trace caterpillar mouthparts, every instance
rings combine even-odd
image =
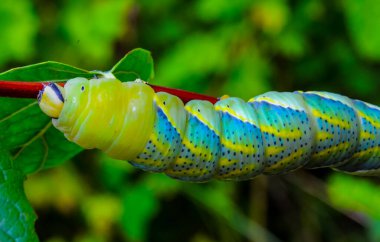
[[[63,107],[64,101],[64,88],[55,83],[47,83],[39,93],[37,98],[40,107],[43,112],[50,117],[54,118],[58,118],[60,114]]]

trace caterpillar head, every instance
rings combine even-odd
[[[63,107],[65,94],[64,92],[64,88],[55,83],[49,83],[39,92],[38,97],[38,102],[41,109],[44,113],[50,117],[54,118],[58,118],[60,114]]]
[[[44,113],[53,118],[52,123],[55,127],[63,133],[67,139],[76,143],[84,148],[98,148],[104,151],[112,157],[120,159],[133,159],[144,148],[152,129],[155,118],[154,97],[155,94],[152,88],[142,82],[127,82],[123,83],[116,79],[112,78],[101,78],[89,80],[85,78],[76,78],[66,81],[64,88],[52,83],[45,86],[40,93],[38,98],[40,107]]]
[[[63,87],[55,83],[49,83],[45,85],[43,89],[39,92],[38,97],[38,102],[41,109],[45,114],[54,119],[59,119],[66,111],[64,110],[72,109],[76,106],[86,104],[83,100],[87,100],[88,90],[87,92],[89,80],[82,78],[75,78],[67,81],[64,87]]]

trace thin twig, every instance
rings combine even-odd
[[[0,81],[0,97],[6,97],[29,98],[37,98],[38,92],[43,88],[44,82],[31,82],[9,81]],[[214,103],[218,100],[217,98],[200,94],[171,88],[164,87],[148,84],[153,88],[155,92],[161,92],[161,91],[169,93],[178,97],[185,103],[193,99],[204,100],[211,101],[209,102]],[[58,83],[63,86],[65,83]]]

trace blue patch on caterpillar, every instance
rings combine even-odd
[[[178,147],[182,141],[180,135],[170,122],[165,114],[160,107],[156,105],[157,116],[155,121],[153,130],[153,134],[147,144],[142,153],[138,155],[136,161],[130,161],[131,164],[141,169],[148,171],[157,172],[162,172],[172,163],[179,151]]]
[[[352,156],[358,139],[357,124],[355,110],[339,101],[329,99],[316,94],[304,93],[304,99],[311,113],[316,125],[316,131],[315,148],[312,155],[312,159],[308,165],[308,167],[318,168],[316,167],[338,166],[346,161],[348,157]]]
[[[166,174],[172,177],[187,181],[205,181],[210,179],[214,174],[220,154],[220,140],[217,134],[205,124],[196,117],[189,113],[188,112],[188,117],[185,135],[183,139],[183,143],[180,147],[180,152],[169,170],[166,171]]]
[[[310,124],[308,115],[305,111],[295,110],[290,108],[272,104],[264,101],[258,102],[255,101],[251,103],[258,116],[265,147],[265,155],[267,162],[267,167],[264,171],[265,174],[278,174],[285,173],[303,166],[308,162],[313,145],[312,128]]]
[[[221,159],[227,160],[226,164],[219,164],[217,176],[224,179],[244,180],[257,175],[261,173],[265,166],[264,149],[262,136],[259,127],[247,122],[245,122],[226,112],[220,112],[222,127],[222,132],[221,136],[226,140],[227,144],[222,141],[221,150]]]

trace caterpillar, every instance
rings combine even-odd
[[[84,78],[74,78],[67,82],[64,87],[52,83],[48,85],[39,93],[38,101],[42,111],[52,118],[53,125],[64,134],[67,139],[87,149],[98,148],[114,158],[128,161],[134,166],[150,172],[163,172],[171,177],[185,181],[202,182],[215,178],[225,180],[246,180],[261,174],[273,175],[286,173],[301,168],[311,168],[330,167],[336,170],[359,175],[380,175],[380,107],[329,92],[270,92],[254,97],[247,102],[235,97],[223,97],[214,105],[208,101],[192,100],[185,105],[178,97],[164,92],[155,93],[150,86],[141,81],[124,82],[111,78],[104,78],[88,80]]]

